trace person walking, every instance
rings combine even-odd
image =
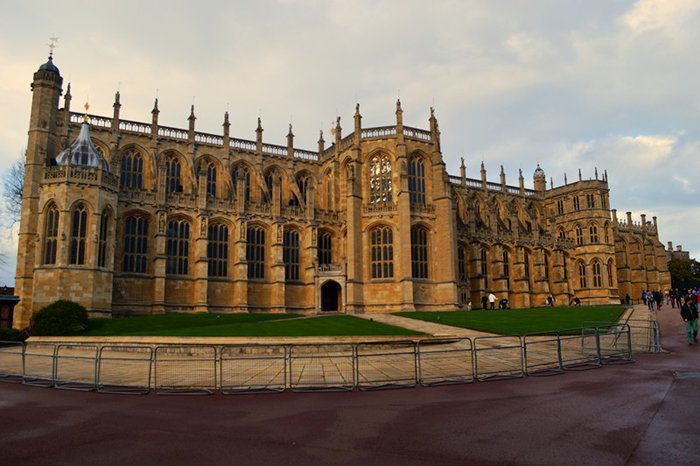
[[[682,302],[680,314],[685,323],[685,326],[688,344],[691,345],[695,342],[697,342],[698,324],[697,322],[698,318],[698,314],[697,305],[695,305],[690,298],[686,297],[681,299]]]
[[[488,296],[489,303],[490,305],[490,309],[493,310],[495,309],[495,303],[497,299],[497,298],[491,291]]]

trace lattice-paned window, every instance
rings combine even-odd
[[[558,237],[563,240],[564,240],[567,238],[565,230],[562,228],[561,227],[558,231]]]
[[[468,254],[465,245],[459,244],[457,249],[458,253],[458,278],[459,282],[464,283],[468,282]]]
[[[181,164],[179,158],[172,156],[168,158],[166,165],[166,193],[177,193],[183,191],[181,180]]]
[[[416,226],[411,229],[411,252],[412,274],[413,278],[424,279],[428,279],[428,230],[424,227],[420,226]]]
[[[108,233],[109,226],[110,220],[110,213],[106,208],[101,215],[100,224],[99,236],[98,243],[98,267],[106,267],[107,263],[107,255]]]
[[[208,227],[207,249],[208,265],[208,276],[213,277],[227,277],[228,271],[229,233],[228,226],[221,223],[210,223]]]
[[[285,267],[285,281],[298,281],[300,277],[300,234],[295,230],[285,228],[283,235],[283,260]]]
[[[394,274],[393,255],[393,232],[391,228],[387,226],[380,226],[373,228],[370,232],[370,250],[371,278],[375,279],[388,278],[392,278]]]
[[[573,199],[573,207],[575,211],[581,210],[580,209],[580,199],[578,196],[574,196]]]
[[[81,265],[85,264],[87,225],[87,209],[83,203],[79,203],[74,210],[72,214],[72,219],[70,245],[69,264],[76,265]]]
[[[124,228],[124,263],[123,268],[124,272],[142,273],[146,273],[147,265],[148,222],[146,218],[139,216],[129,216],[125,219]]]
[[[586,268],[584,263],[579,261],[578,265],[579,281],[580,288],[586,288],[587,286],[587,281]]]
[[[486,249],[481,249],[480,255],[481,269],[481,274],[486,280],[488,277],[488,258]]]
[[[509,252],[506,250],[504,250],[502,255],[503,265],[503,276],[505,279],[508,286],[510,285],[510,283]]]
[[[576,243],[579,246],[584,244],[583,233],[583,232],[582,228],[578,225],[575,227]]]
[[[216,197],[217,189],[217,172],[216,165],[212,162],[207,165],[206,180],[206,195],[209,197]]]
[[[248,226],[247,231],[246,258],[248,263],[248,278],[253,279],[265,279],[265,231],[262,227],[256,226]]]
[[[594,194],[586,194],[586,198],[587,206],[588,209],[592,209],[595,208],[595,198]]]
[[[233,186],[236,196],[238,196],[238,185],[242,177],[242,182],[245,183],[244,194],[244,199],[246,202],[250,201],[250,174],[247,166],[240,165],[234,169],[233,174]]]
[[[529,251],[524,251],[523,255],[524,259],[524,277],[529,279],[530,275],[530,256],[528,252]]]
[[[47,208],[45,215],[45,234],[43,264],[56,264],[59,218],[59,211],[55,204],[53,204]]]
[[[392,174],[391,162],[388,156],[387,155],[377,156],[371,159],[369,168],[370,204],[376,204],[392,202],[392,182],[391,178]]]
[[[598,231],[597,227],[595,224],[591,225],[590,225],[589,229],[590,239],[590,243],[593,244],[597,244],[599,241]]]
[[[597,288],[602,287],[602,268],[600,262],[596,261],[595,260],[592,264],[592,269],[593,287]]]
[[[608,285],[609,287],[613,287],[613,272],[614,274],[613,267],[613,263],[612,259],[608,261],[607,265]]]
[[[561,215],[562,214],[564,213],[564,201],[562,200],[558,200],[557,203],[557,213]]]
[[[143,158],[139,152],[135,150],[129,150],[122,156],[120,167],[120,189],[133,189],[140,190],[143,186]]]
[[[422,157],[418,156],[411,156],[408,166],[408,180],[409,198],[411,204],[425,205],[426,201],[425,176],[425,165]]]
[[[166,246],[166,253],[167,257],[166,266],[166,274],[177,275],[188,275],[189,256],[190,224],[185,220],[172,220],[168,222]]]
[[[332,237],[330,233],[324,231],[320,231],[318,235],[318,259],[319,265],[330,265],[332,262]]]
[[[272,171],[269,171],[264,177],[265,185],[267,192],[263,191],[262,196],[264,202],[272,202],[273,193],[274,179],[274,175]]]

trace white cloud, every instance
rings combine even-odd
[[[629,29],[636,32],[643,32],[658,29],[668,29],[676,27],[689,19],[692,15],[700,10],[700,4],[695,0],[638,0],[631,10],[623,16],[622,20]]]

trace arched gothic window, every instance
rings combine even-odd
[[[510,285],[509,263],[509,252],[506,250],[504,250],[502,255],[503,263],[503,277],[505,278],[507,286],[509,287]]]
[[[79,203],[74,210],[72,214],[70,249],[69,263],[73,265],[81,265],[85,264],[86,237],[87,231],[87,211],[83,203]]]
[[[295,230],[285,228],[283,235],[283,261],[285,265],[285,281],[297,281],[300,277],[300,242],[299,233]]]
[[[266,191],[267,192],[263,191],[262,195],[263,201],[268,203],[272,202],[273,195],[274,177],[274,172],[271,170],[265,174],[264,179]]]
[[[324,231],[320,231],[318,235],[318,261],[320,266],[332,264],[332,238],[330,233]]]
[[[183,191],[181,179],[181,164],[179,160],[176,156],[172,156],[168,158],[166,165],[166,193],[178,193]]]
[[[590,239],[590,243],[593,244],[597,244],[599,241],[597,225],[593,224],[589,226]]]
[[[550,276],[549,265],[549,255],[545,251],[544,256],[544,276],[546,280],[549,280]]]
[[[601,265],[599,261],[595,260],[592,264],[593,287],[597,288],[602,287],[602,276]]]
[[[217,172],[215,164],[212,162],[207,165],[206,182],[206,193],[208,197],[216,197],[217,187]]]
[[[388,226],[377,226],[370,231],[370,252],[371,278],[375,279],[388,278],[392,278],[394,274],[393,259],[393,230]]]
[[[207,255],[208,259],[208,275],[211,277],[227,277],[228,249],[228,245],[229,233],[228,228],[225,224],[219,223],[210,223],[208,227]]]
[[[409,161],[408,168],[408,184],[410,203],[413,204],[425,205],[426,201],[425,186],[425,168],[423,158],[419,156],[412,155]]]
[[[98,245],[98,267],[106,267],[107,263],[107,256],[108,232],[111,215],[109,209],[105,209],[102,213],[100,220],[100,225]]]
[[[59,217],[59,211],[55,204],[51,204],[51,206],[47,208],[45,215],[45,230],[44,253],[44,257],[43,264],[56,264]]]
[[[138,151],[132,149],[125,153],[121,160],[120,181],[120,189],[124,190],[125,189],[140,190],[143,186],[143,159],[141,155]]]
[[[487,252],[485,248],[482,248],[481,251],[480,255],[481,263],[481,275],[484,277],[485,281],[485,285],[488,278],[488,261]]]
[[[172,220],[168,222],[166,246],[167,261],[166,264],[166,273],[174,275],[188,275],[189,253],[190,225],[186,220]]]
[[[387,203],[392,202],[392,183],[391,176],[392,174],[391,163],[388,156],[383,155],[381,156],[376,156],[371,159],[369,168],[370,202],[372,204]]]
[[[467,250],[465,245],[459,243],[458,248],[458,280],[462,283],[468,282],[468,255]]]
[[[530,278],[530,258],[529,254],[527,250],[523,250],[524,264],[524,277],[528,279]]]
[[[306,200],[307,193],[309,181],[308,177],[303,175],[299,175],[296,179],[296,184],[298,189],[301,196],[301,200],[305,202]],[[301,203],[299,199],[293,194],[290,200],[290,205],[299,206]]]
[[[333,191],[332,178],[330,173],[328,174],[327,174],[325,179],[326,199],[326,209],[331,209],[333,205]]]
[[[587,281],[586,268],[584,263],[579,261],[578,265],[579,281],[580,288],[587,288]]]
[[[575,228],[576,240],[576,244],[580,246],[584,244],[583,236],[583,232],[582,228],[578,225],[577,224]]]
[[[240,165],[233,169],[233,187],[237,197],[238,195],[238,184],[241,179],[244,184],[245,182],[244,195],[244,199],[246,202],[250,201],[250,174],[247,167],[243,165]]]
[[[412,274],[413,278],[424,279],[428,279],[428,231],[425,227],[419,226],[414,226],[411,230],[411,248]]]
[[[253,279],[264,279],[265,275],[265,230],[261,227],[253,225],[247,228],[247,233],[246,256],[248,264],[248,278]]]
[[[148,227],[148,220],[140,216],[129,216],[125,219],[124,230],[124,264],[123,268],[124,272],[142,273],[146,273],[147,255]]]
[[[607,269],[608,281],[608,285],[609,287],[613,287],[613,269],[614,265],[612,259],[610,259],[607,263]]]

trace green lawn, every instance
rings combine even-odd
[[[301,319],[291,319],[298,316],[279,314],[231,314],[223,315],[201,314],[166,314],[164,315],[138,316],[109,319],[91,319],[88,331],[83,335],[90,336],[150,336],[237,337],[318,336],[386,336],[397,335],[401,336],[422,335],[417,332],[384,324],[350,316],[324,316]]]
[[[459,327],[506,335],[521,335],[533,333],[543,333],[586,326],[592,321],[605,322],[616,322],[624,310],[623,306],[610,306],[608,307],[565,307],[467,311],[435,312],[404,312],[395,314],[400,316]]]

